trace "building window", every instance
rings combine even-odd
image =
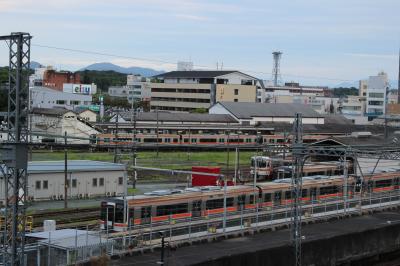
[[[239,94],[239,90],[238,89],[234,89],[234,95],[238,95]]]
[[[99,178],[99,186],[104,186],[104,178],[102,177],[103,178]]]
[[[77,179],[72,179],[72,187],[75,188],[77,187]]]
[[[41,188],[41,181],[36,181],[36,185],[35,186],[37,190],[40,190]]]
[[[238,102],[238,98],[237,100],[235,97],[234,102]]]
[[[48,180],[44,180],[43,183],[43,189],[48,189]]]
[[[65,100],[58,100],[57,99],[56,104],[63,105],[65,104]]]
[[[384,98],[384,93],[369,93],[369,97],[372,98]]]
[[[93,187],[97,187],[97,178],[93,178],[92,181],[92,185]]]
[[[123,185],[123,177],[118,177],[118,185]]]
[[[70,105],[78,105],[81,103],[78,101],[70,101]]]

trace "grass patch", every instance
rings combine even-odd
[[[137,153],[137,161],[138,165],[148,167],[155,167],[171,169],[182,169],[189,170],[193,166],[197,165],[202,166],[218,166],[225,167],[228,159],[228,153],[225,151],[211,151],[207,152],[203,151],[185,152],[179,151],[159,152],[158,157],[156,152],[150,151],[143,151]],[[68,160],[91,160],[112,162],[115,154],[108,152],[92,152],[68,151]],[[33,161],[39,161],[64,160],[64,152],[60,151],[49,152],[47,151],[38,151],[33,153]],[[256,152],[244,151],[239,153],[239,164],[245,166],[250,166],[250,159]],[[131,154],[122,154],[120,157],[122,163],[131,163],[132,159]],[[229,151],[229,163],[231,169],[235,163],[235,151]]]

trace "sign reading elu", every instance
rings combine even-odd
[[[67,83],[63,84],[63,92],[78,94],[81,94],[90,95],[94,93],[93,88],[91,84],[76,84]]]

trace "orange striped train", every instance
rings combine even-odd
[[[224,189],[220,187],[206,187],[188,188],[184,190],[161,190],[136,196],[127,197],[126,199],[116,198],[101,202],[101,228],[105,229],[107,220],[108,230],[123,231],[136,226],[165,221],[170,222],[189,218],[198,219],[224,214]],[[291,203],[292,197],[290,179],[281,179],[269,182],[258,183],[255,190],[254,185],[241,185],[227,187],[226,198],[227,214],[245,209],[255,209],[257,204],[261,207],[274,207]],[[329,176],[317,175],[303,177],[302,200],[304,204],[312,202],[316,204],[326,201],[341,199],[343,195],[344,180],[342,175]],[[377,173],[365,177],[364,182],[359,178],[351,176],[347,179],[348,189],[348,199],[363,193],[380,193],[398,190],[400,185],[400,169],[391,169],[394,171]]]

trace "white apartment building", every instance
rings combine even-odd
[[[292,83],[285,83],[285,86],[273,86],[270,81],[266,81],[258,80],[257,85],[257,102],[267,103],[271,103],[278,102],[277,98],[288,96],[310,96],[321,97],[325,96],[324,91],[328,87],[310,86],[302,86],[298,83],[290,82]]]
[[[109,87],[108,92],[109,95],[115,97],[126,97],[129,103],[140,101],[150,101],[151,95],[151,89],[150,84],[147,79],[139,75],[127,75],[127,85],[123,86],[115,86]]]
[[[371,120],[376,117],[385,114],[385,108],[387,100],[387,96],[388,86],[389,85],[388,80],[387,73],[382,72],[375,76],[370,76],[368,80],[367,92],[366,113],[369,120]]]

